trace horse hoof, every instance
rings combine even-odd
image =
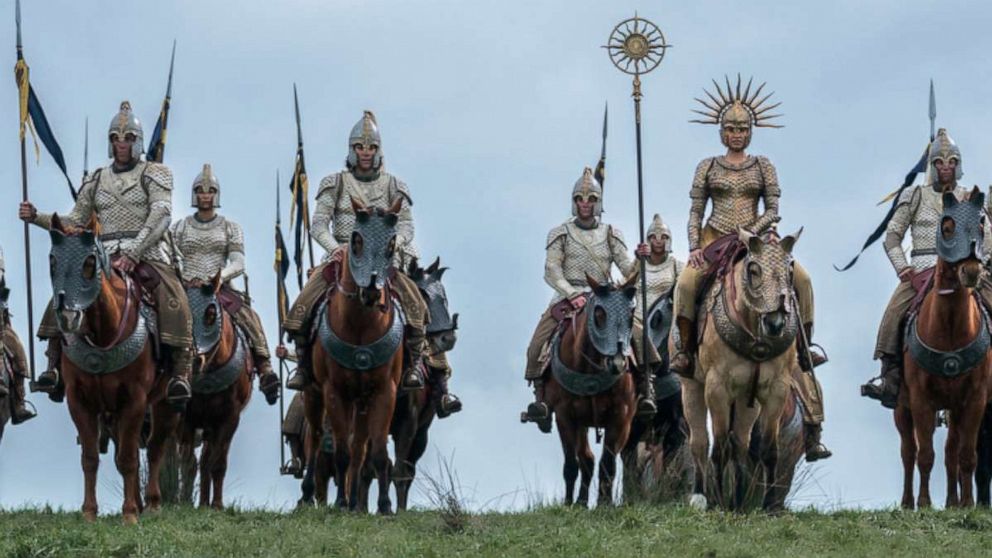
[[[136,513],[129,513],[123,515],[123,521],[124,525],[136,525],[138,522],[138,517]]]
[[[697,493],[698,494],[692,494],[689,499],[689,506],[694,509],[704,511],[707,509],[707,501],[705,496]]]
[[[97,511],[83,511],[83,520],[89,523],[95,523],[97,519]]]

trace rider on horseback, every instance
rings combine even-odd
[[[769,234],[776,239],[775,225],[780,219],[778,212],[781,192],[775,168],[766,157],[748,155],[746,150],[751,140],[753,127],[782,127],[767,121],[778,116],[765,112],[778,105],[762,106],[769,96],[759,97],[764,83],[752,93],[750,80],[742,95],[740,77],[734,91],[728,80],[725,92],[717,85],[718,98],[707,92],[711,103],[701,101],[707,112],[697,111],[708,118],[692,122],[719,125],[721,141],[727,150],[725,155],[703,159],[697,167],[690,192],[691,204],[688,225],[689,247],[689,265],[680,276],[675,289],[675,308],[678,336],[670,369],[683,377],[693,377],[697,339],[696,322],[700,290],[711,264],[703,251],[713,243],[731,235],[736,238],[741,229],[757,235]],[[804,332],[796,338],[802,345],[799,349],[799,363],[805,373],[827,361],[826,357],[813,350],[812,340],[814,315],[813,292],[809,275],[797,261],[793,265],[795,291]],[[812,396],[809,381],[801,381],[798,388],[807,412],[804,417],[807,445],[807,460],[829,458],[830,452],[820,441],[822,426],[822,404],[819,397]],[[708,201],[712,203],[712,211],[703,227],[703,219]],[[759,213],[759,200],[764,206],[764,212]]]
[[[110,124],[108,135],[108,155],[114,159],[109,166],[97,170],[83,183],[74,207],[61,222],[74,227],[85,227],[94,215],[102,225],[100,239],[106,252],[114,258],[113,267],[124,275],[133,274],[153,297],[158,314],[159,334],[171,375],[167,391],[168,401],[176,407],[184,407],[191,395],[189,380],[191,369],[192,321],[184,290],[173,265],[172,254],[166,235],[171,219],[172,172],[166,165],[140,160],[144,152],[142,126],[125,100]],[[61,385],[59,370],[62,353],[62,335],[58,327],[53,307],[50,303],[39,326],[38,337],[48,340],[48,367],[37,379],[37,388],[60,400]],[[52,214],[38,212],[31,202],[25,201],[20,204],[19,218],[47,230],[51,228]]]
[[[543,432],[551,432],[551,412],[544,400],[544,373],[546,362],[541,358],[545,348],[558,326],[557,310],[567,300],[568,311],[578,311],[586,303],[587,275],[602,284],[609,284],[611,267],[615,265],[625,277],[636,269],[620,231],[612,226],[601,222],[603,190],[588,166],[573,188],[572,197],[572,218],[549,231],[546,244],[545,281],[556,291],[550,304],[540,318],[527,350],[525,377],[534,387],[535,400],[520,417],[523,422],[535,422]],[[646,366],[639,385],[638,414],[651,414],[655,412],[653,376]],[[656,351],[653,358],[648,357],[653,365],[658,361]],[[641,335],[639,329],[632,333],[636,339]]]
[[[7,307],[7,297],[10,293],[5,286],[5,264],[2,250],[0,250],[0,292],[0,307],[0,328],[2,328],[2,348],[5,353],[6,361],[12,366],[8,371],[9,386],[0,382],[0,397],[10,395],[11,413],[11,424],[17,425],[36,417],[36,412],[26,407],[24,381],[30,375],[23,345],[20,340],[10,322],[9,311]]]
[[[219,272],[222,283],[222,295],[241,302],[231,316],[237,326],[246,334],[253,356],[253,362],[259,378],[259,389],[264,393],[269,404],[276,403],[279,387],[279,380],[272,368],[266,339],[260,318],[250,306],[249,297],[233,288],[230,281],[245,272],[244,236],[241,226],[219,214],[216,209],[220,207],[220,185],[209,164],[205,164],[202,171],[193,181],[191,205],[198,211],[171,225],[171,232],[178,257],[181,257],[183,282],[188,287],[200,287],[211,282]]]
[[[902,191],[896,203],[896,210],[887,226],[884,243],[885,251],[900,281],[887,306],[880,323],[874,355],[875,360],[881,359],[881,375],[861,387],[862,395],[880,401],[883,406],[892,409],[896,407],[902,379],[902,328],[905,317],[917,295],[917,290],[926,287],[925,274],[931,273],[937,261],[936,240],[943,209],[942,194],[952,191],[958,199],[965,199],[969,191],[957,184],[962,175],[962,160],[960,150],[945,129],[941,128],[930,148],[928,160],[929,167],[927,177],[936,177],[931,183],[911,186]],[[986,278],[980,282],[979,292],[988,306],[992,299],[992,286]],[[908,262],[902,243],[908,229],[911,234],[912,248]],[[992,248],[989,228],[986,226],[985,259]]]
[[[648,320],[654,327],[651,317],[656,307],[666,300],[671,300],[675,284],[685,267],[685,263],[677,259],[671,254],[672,240],[670,228],[664,223],[659,215],[655,214],[652,222],[646,232],[647,245],[644,255],[639,249],[638,254],[646,257],[644,271],[646,276]],[[662,370],[663,374],[656,374],[655,383],[660,388],[656,396],[659,400],[674,394],[679,390],[678,380],[666,370]],[[642,316],[642,298],[639,292],[635,298],[636,308],[634,314],[635,328],[640,327]],[[632,344],[641,362],[643,362],[640,345],[643,337],[639,334],[632,337]],[[655,353],[660,349],[649,335],[649,342],[653,344],[649,351]],[[661,348],[667,350],[667,336]],[[660,363],[661,357],[653,354]]]
[[[349,136],[346,169],[328,176],[322,180],[317,194],[312,226],[313,238],[327,251],[323,262],[312,271],[307,282],[294,303],[284,324],[285,330],[293,338],[299,357],[298,372],[287,381],[286,388],[298,390],[305,388],[310,383],[310,326],[314,309],[324,296],[329,286],[323,272],[341,245],[350,242],[356,218],[352,203],[353,199],[370,209],[387,209],[398,197],[403,200],[397,226],[397,246],[394,266],[396,273],[392,280],[392,288],[398,298],[406,319],[406,343],[408,355],[401,385],[404,389],[421,389],[425,386],[421,371],[423,360],[429,353],[426,335],[427,307],[416,285],[403,273],[410,259],[417,255],[413,244],[414,228],[411,209],[412,199],[406,184],[384,170],[380,133],[373,113],[367,110],[352,129]],[[442,411],[450,411],[460,406],[460,402],[454,394],[443,393],[440,404]]]

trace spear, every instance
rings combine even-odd
[[[84,136],[84,161],[83,178],[84,182],[88,175],[88,117],[87,117],[85,121]]]
[[[930,82],[929,99],[929,108],[930,130],[930,137],[931,143],[935,138],[935,122],[937,114],[933,79],[931,78]]]
[[[161,163],[164,158],[164,151],[167,138],[167,134],[168,116],[171,104],[171,97],[176,46],[176,42],[174,39],[170,61],[170,66],[167,83],[167,90],[162,105],[159,116],[152,134],[147,152],[147,156],[148,160]]]
[[[27,66],[24,62],[21,29],[21,17],[20,0],[15,1],[16,43],[17,64],[15,70],[19,88],[20,118],[20,158],[22,181],[22,202],[28,201],[28,187],[27,176],[25,127],[28,116],[28,105],[25,93],[30,86]],[[33,389],[36,378],[33,317],[33,304],[29,224],[24,220],[23,227],[27,305],[29,358],[30,368],[30,385]]]
[[[277,276],[277,311],[278,333],[278,344],[282,346],[284,334],[283,325],[284,317],[285,285],[284,281],[285,277],[283,262],[285,257],[284,250],[285,246],[281,232],[279,172],[277,168],[276,179],[276,207],[275,230],[275,248],[276,252],[275,269]],[[283,390],[280,388],[279,399],[279,441],[281,472],[285,472],[285,442],[281,430],[283,421],[285,416]],[[279,385],[283,387],[286,364],[284,357],[279,356]]]
[[[605,177],[606,151],[608,124],[608,102],[604,106],[604,111],[602,133],[602,138],[601,157],[595,169],[594,176],[604,190],[605,192]]]

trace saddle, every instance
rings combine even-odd
[[[696,294],[697,320],[698,327],[696,329],[697,344],[701,343],[709,313],[707,305],[703,304],[709,295],[713,286],[731,273],[734,265],[746,255],[746,247],[739,239],[738,234],[730,233],[718,238],[703,249],[703,256],[708,266],[702,274],[699,288]]]

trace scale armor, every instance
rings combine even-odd
[[[656,265],[645,261],[645,270],[647,301],[649,310],[657,300],[671,292],[679,276],[685,267],[684,263],[671,256],[664,261]],[[642,299],[639,292],[635,299],[636,307],[636,316],[641,316],[641,305]],[[640,281],[636,284],[640,289]]]
[[[210,164],[204,164],[201,172],[196,177],[193,182],[191,190],[191,207],[198,207],[196,195],[198,188],[206,188],[215,190],[215,195],[213,201],[213,208],[220,208],[221,191],[220,187],[219,180],[213,172]]]
[[[634,263],[627,251],[626,244],[620,231],[609,225],[599,224],[589,229],[583,229],[572,219],[556,227],[549,232],[546,245],[545,280],[555,291],[551,304],[573,297],[588,290],[587,274],[603,285],[611,280],[610,267],[615,264],[625,277],[634,270]]]
[[[218,214],[210,221],[202,222],[194,215],[190,215],[172,225],[172,234],[176,249],[181,255],[183,263],[182,270],[182,279],[186,282],[196,280],[210,283],[220,271],[222,281],[226,283],[243,273],[245,269],[245,258],[244,237],[242,229],[238,224]]]
[[[354,151],[353,145],[360,144],[366,147],[375,146],[377,149],[373,159],[373,167],[377,169],[381,168],[383,155],[382,154],[381,138],[376,119],[372,111],[366,110],[361,118],[353,127],[349,135],[347,166],[350,168],[356,168],[358,164],[357,156]]]
[[[736,233],[740,227],[757,234],[765,231],[778,221],[779,200],[781,193],[775,168],[767,158],[761,156],[749,157],[739,166],[727,162],[723,156],[704,159],[697,168],[690,193],[691,202],[690,217],[688,226],[690,250],[701,248],[702,223],[707,200],[712,200],[713,207],[706,224],[722,234]],[[764,213],[759,213],[759,199],[764,201]]]
[[[101,225],[100,239],[107,253],[111,255],[119,252],[136,261],[154,261],[168,264],[173,259],[165,235],[171,221],[171,198],[173,183],[171,170],[162,164],[140,161],[130,170],[115,173],[112,166],[102,168],[92,174],[82,186],[76,203],[71,212],[60,218],[64,224],[77,227],[88,227],[92,213],[96,215]],[[52,214],[39,212],[35,222],[46,229],[50,229]]]
[[[339,245],[349,242],[356,220],[352,204],[353,198],[369,208],[388,209],[398,195],[404,199],[396,227],[397,248],[394,264],[399,269],[406,269],[411,259],[417,257],[418,253],[413,242],[415,230],[411,209],[413,202],[406,184],[387,172],[381,172],[377,178],[368,182],[357,180],[348,170],[324,177],[319,186],[311,228],[313,237],[326,251],[323,261],[327,261]]]
[[[917,272],[935,266],[937,261],[936,238],[943,211],[942,194],[928,186],[918,185],[902,191],[897,202],[897,209],[888,225],[884,245],[886,253],[897,273],[910,265]],[[911,232],[912,248],[908,262],[902,244],[907,229]],[[969,190],[957,186],[953,192],[959,200],[967,198]]]
[[[133,112],[130,103],[126,100],[121,103],[119,111],[114,117],[109,126],[108,133],[108,157],[114,158],[114,150],[111,138],[116,135],[123,137],[130,133],[136,136],[131,152],[132,159],[137,160],[144,152],[143,130],[140,121]]]

